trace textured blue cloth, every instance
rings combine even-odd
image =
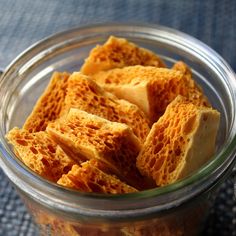
[[[225,58],[235,71],[236,69],[236,1],[232,0],[217,1],[213,0],[145,0],[65,0],[0,0],[0,68],[4,69],[14,57],[33,43],[53,33],[84,24],[92,23],[117,21],[122,22],[136,22],[160,24],[180,30],[189,34],[199,39],[207,44],[214,49]],[[17,194],[11,186],[2,171],[0,169],[0,236],[28,236],[35,235],[35,228],[30,216],[26,211],[22,203]],[[223,184],[207,222],[204,235],[217,235],[236,236],[236,204],[233,198],[233,182],[229,179]]]

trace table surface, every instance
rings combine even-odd
[[[218,52],[232,67],[236,72],[236,0],[230,0],[219,1],[209,0],[168,0],[125,0],[66,0],[0,0],[0,69],[4,69],[11,61],[15,57],[29,46],[41,39],[54,33],[74,27],[86,24],[104,22],[136,22],[160,24],[174,28],[189,34],[201,40]],[[28,236],[35,235],[35,227],[21,200],[0,168],[0,236]],[[205,230],[203,235],[236,235],[236,202],[233,195],[233,179],[231,176],[222,186],[215,203],[214,207],[211,211],[206,224]]]

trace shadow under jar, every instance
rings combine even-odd
[[[8,66],[3,75],[0,82],[0,150],[1,154],[0,165],[15,187],[33,216],[38,226],[41,235],[146,235],[196,235],[200,233],[207,215],[220,184],[231,172],[235,164],[234,154],[236,149],[236,124],[235,120],[236,108],[236,83],[234,74],[228,64],[214,51],[199,41],[181,32],[157,25],[123,24],[103,24],[77,28],[57,34],[41,41],[25,51]],[[139,45],[155,52],[170,66],[178,60],[183,60],[191,67],[194,79],[200,84],[211,103],[221,114],[220,126],[217,139],[216,155],[200,169],[195,172],[190,176],[173,184],[163,187],[135,193],[120,195],[107,195],[82,193],[64,188],[43,179],[34,173],[18,160],[4,137],[7,132],[15,126],[22,127],[24,121],[31,111],[36,101],[46,86],[53,71],[78,71],[88,53],[95,45],[104,43],[110,35],[125,38]]]

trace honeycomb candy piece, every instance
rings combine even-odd
[[[202,166],[207,161],[211,158],[214,153],[216,136],[219,124],[220,115],[219,112],[211,108],[196,106],[179,95],[176,99],[169,104],[164,114],[153,126],[149,134],[137,159],[137,166],[141,173],[155,180],[157,185],[160,186],[166,185],[172,183],[181,178],[185,177]]]
[[[120,100],[110,93],[107,92],[98,85],[88,77],[81,73],[75,72],[70,77],[68,81],[67,94],[65,98],[65,102],[63,110],[61,115],[67,113],[70,108],[77,108],[98,116],[100,116],[111,121],[119,122],[127,124],[133,131],[136,136],[143,142],[145,141],[146,137],[150,130],[149,127],[149,122],[144,113],[135,105],[128,102],[124,100]]]
[[[84,162],[81,166],[75,165],[72,167],[71,171],[64,175],[59,179],[57,183],[64,186],[76,189],[81,191],[88,192],[100,193],[115,194],[120,194],[125,193],[136,192],[137,190],[123,182],[114,176],[107,174],[96,167],[97,160],[91,159],[90,161]]]
[[[164,112],[167,105],[179,95],[185,96],[191,101],[198,105],[202,104],[207,106],[209,104],[207,99],[191,77],[187,76],[181,71],[174,69],[161,68],[146,66],[148,67],[140,66],[131,66],[120,69],[119,68],[98,73],[92,76],[93,80],[95,81],[108,91],[114,93],[119,98],[125,99],[141,108],[151,121],[153,124]]]
[[[42,131],[35,133],[31,133],[27,130],[16,128],[11,129],[6,136],[6,137],[13,146],[15,151],[17,152],[17,156],[22,160],[24,164],[37,173],[43,177],[49,180],[56,182],[62,175],[67,173],[72,167],[76,163],[66,155],[62,149],[50,138],[46,132]]]
[[[104,71],[115,68],[121,68],[126,66],[139,65],[148,66],[165,67],[164,62],[156,55],[152,52],[146,49],[139,47],[123,38],[119,38],[112,36],[103,45],[99,45],[92,49],[89,55],[81,69],[81,72],[87,75],[91,75],[96,73],[100,71]]]
[[[141,176],[136,167],[136,158],[140,150],[141,146],[139,139],[135,136],[130,128],[124,124],[115,122],[111,122],[98,116],[93,115],[79,109],[71,108],[68,114],[64,116],[60,119],[52,123],[47,126],[47,131],[54,140],[56,142],[72,157],[76,160],[80,156],[87,160],[95,158],[105,162],[117,175],[122,180],[135,187],[140,185]]]
[[[65,72],[63,73],[58,72],[54,72],[50,81],[50,82],[44,92],[38,100],[32,112],[28,118],[27,119],[23,127],[25,129],[29,131],[30,132],[34,132],[43,131],[45,130],[48,123],[58,118],[60,114],[61,110],[63,106],[66,93],[67,81],[69,77],[69,74]]]

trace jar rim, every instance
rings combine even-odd
[[[135,193],[113,195],[89,193],[81,193],[77,191],[65,188],[50,182],[37,175],[17,159],[4,138],[3,127],[0,125],[0,151],[2,155],[0,159],[0,163],[7,175],[18,186],[22,186],[21,180],[28,189],[24,189],[36,199],[41,197],[40,201],[45,201],[45,204],[49,199],[59,208],[64,209],[65,205],[73,212],[78,213],[78,204],[91,208],[91,212],[81,210],[85,215],[94,212],[99,215],[102,211],[105,215],[114,217],[114,212],[117,217],[121,217],[118,212],[120,210],[125,210],[127,216],[135,211],[137,215],[142,214],[148,209],[154,211],[161,211],[172,206],[180,205],[216,184],[221,176],[230,169],[235,162],[234,153],[236,150],[236,132],[235,111],[233,114],[231,125],[225,147],[218,153],[205,165],[188,177],[169,185]],[[231,91],[231,100],[233,108],[236,112],[236,96],[235,75],[230,67],[220,55],[200,41],[182,32],[163,26],[157,25],[130,23],[105,23],[99,24],[87,25],[75,28],[52,35],[36,43],[27,49],[16,58],[6,69],[2,76],[0,83],[0,90],[4,80],[6,80],[11,71],[19,67],[32,53],[36,55],[46,42],[52,42],[56,39],[69,35],[75,32],[87,31],[89,32],[103,30],[110,27],[114,30],[128,30],[132,29],[134,32],[138,30],[144,34],[153,34],[162,32],[165,37],[169,38],[173,37],[175,41],[183,46],[189,46],[191,50],[195,50],[208,61],[214,62],[215,66],[227,76]],[[98,202],[106,203],[110,201],[117,201],[119,206],[111,209],[100,209]],[[129,205],[134,200],[140,203],[138,210],[137,206]],[[67,200],[71,199],[75,200],[72,204]],[[56,200],[56,196],[63,196],[62,198]],[[47,193],[52,193],[49,198]],[[32,186],[37,186],[37,189]],[[121,215],[124,216],[124,211]]]

